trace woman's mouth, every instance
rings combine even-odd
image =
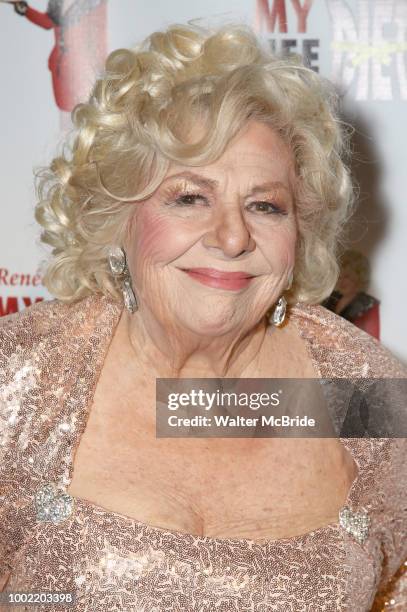
[[[243,271],[233,272],[227,272],[210,268],[192,268],[188,269],[180,269],[198,282],[207,286],[224,289],[233,290],[238,290],[247,286],[255,276]]]

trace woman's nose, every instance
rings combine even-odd
[[[255,242],[240,210],[233,209],[219,212],[212,221],[212,227],[205,236],[203,242],[207,248],[216,248],[221,250],[227,257],[236,257],[246,251],[253,251],[255,247]]]

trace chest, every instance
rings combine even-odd
[[[249,438],[226,439],[222,438],[168,439],[155,437],[154,400],[152,390],[144,389],[143,397],[131,406],[121,393],[116,399],[113,392],[104,395],[100,388],[96,393],[86,428],[74,458],[74,474],[67,492],[104,508],[155,526],[199,535],[253,539],[291,537],[337,521],[338,511],[343,504],[356,473],[355,463],[337,439],[327,438],[310,439],[290,438],[257,439]]]

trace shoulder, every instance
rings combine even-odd
[[[20,312],[11,314],[0,318],[0,353],[2,357],[8,357],[10,353],[19,347],[24,347],[28,348],[29,343],[33,344],[42,337],[46,336],[50,332],[58,325],[58,319],[62,319],[69,308],[57,300],[48,300],[35,303]]]
[[[322,376],[332,377],[364,377],[407,378],[407,366],[400,361],[391,351],[375,338],[349,321],[318,304],[297,303],[291,307],[291,315],[298,328],[301,335],[309,345],[315,359],[320,366]]]
[[[53,300],[36,303],[22,312],[0,318],[0,471],[5,454],[26,453],[30,445],[36,447],[36,440],[42,439],[41,445],[50,444],[52,440],[51,432],[58,422],[58,417],[66,408],[71,411],[74,402],[84,401],[92,386],[106,347],[110,340],[114,325],[120,315],[121,307],[117,302],[100,295],[92,295],[74,303],[68,304]]]
[[[56,300],[50,300],[36,303],[22,311],[0,318],[0,400],[7,401],[10,386],[14,384],[15,391],[17,380],[21,380],[21,386],[29,368],[32,372],[35,365],[40,362],[42,355],[47,356],[51,339],[55,340],[60,332],[60,324],[64,317],[64,313],[68,312],[68,307]]]
[[[369,432],[374,431],[377,437],[366,434],[365,422],[361,419],[352,420],[353,416],[367,415],[356,411],[344,401],[337,402],[332,412],[342,434],[341,440],[358,465],[358,476],[350,492],[350,504],[356,508],[360,505],[369,509],[372,521],[371,538],[377,537],[378,546],[385,556],[379,584],[384,584],[394,574],[405,558],[407,547],[405,536],[407,524],[406,504],[407,498],[407,474],[404,468],[407,460],[407,437],[389,437],[388,432],[393,429],[399,435],[406,422],[405,401],[405,384],[407,377],[407,367],[376,339],[346,320],[320,305],[310,305],[298,303],[290,308],[290,315],[295,323],[323,377],[330,378],[368,379],[377,378],[373,392],[369,394],[368,417]],[[352,432],[352,436],[344,435],[347,429]],[[367,380],[367,387],[370,391],[371,380]],[[393,379],[402,379],[395,384]],[[363,425],[359,430],[359,422]]]
[[[0,318],[0,417],[18,413],[38,404],[40,398],[49,397],[61,388],[63,377],[79,375],[81,366],[91,360],[91,356],[98,354],[98,348],[104,341],[108,342],[115,322],[120,315],[120,307],[116,302],[101,295],[92,295],[73,303],[67,304],[57,300],[38,302],[21,312]]]
[[[29,353],[45,344],[54,345],[58,339],[63,340],[87,334],[105,317],[107,322],[117,317],[121,307],[111,299],[99,294],[89,296],[72,303],[65,303],[55,299],[35,303],[21,312],[13,314],[0,318],[0,367],[9,361],[11,355],[17,353]]]

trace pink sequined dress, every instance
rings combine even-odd
[[[75,610],[79,612],[213,612],[294,612],[407,610],[407,440],[403,438],[339,438],[358,466],[358,473],[348,494],[344,519],[302,535],[259,543],[252,540],[203,537],[151,526],[76,497],[62,496],[72,477],[74,452],[85,429],[89,409],[107,350],[122,309],[121,303],[100,295],[93,295],[68,306],[56,300],[38,303],[20,313],[0,319],[0,583],[6,592],[74,592],[77,598],[70,609],[65,604],[3,605],[0,610]],[[373,377],[406,378],[406,368],[376,340],[323,307],[296,304],[290,314],[306,344],[313,366],[322,378]]]

